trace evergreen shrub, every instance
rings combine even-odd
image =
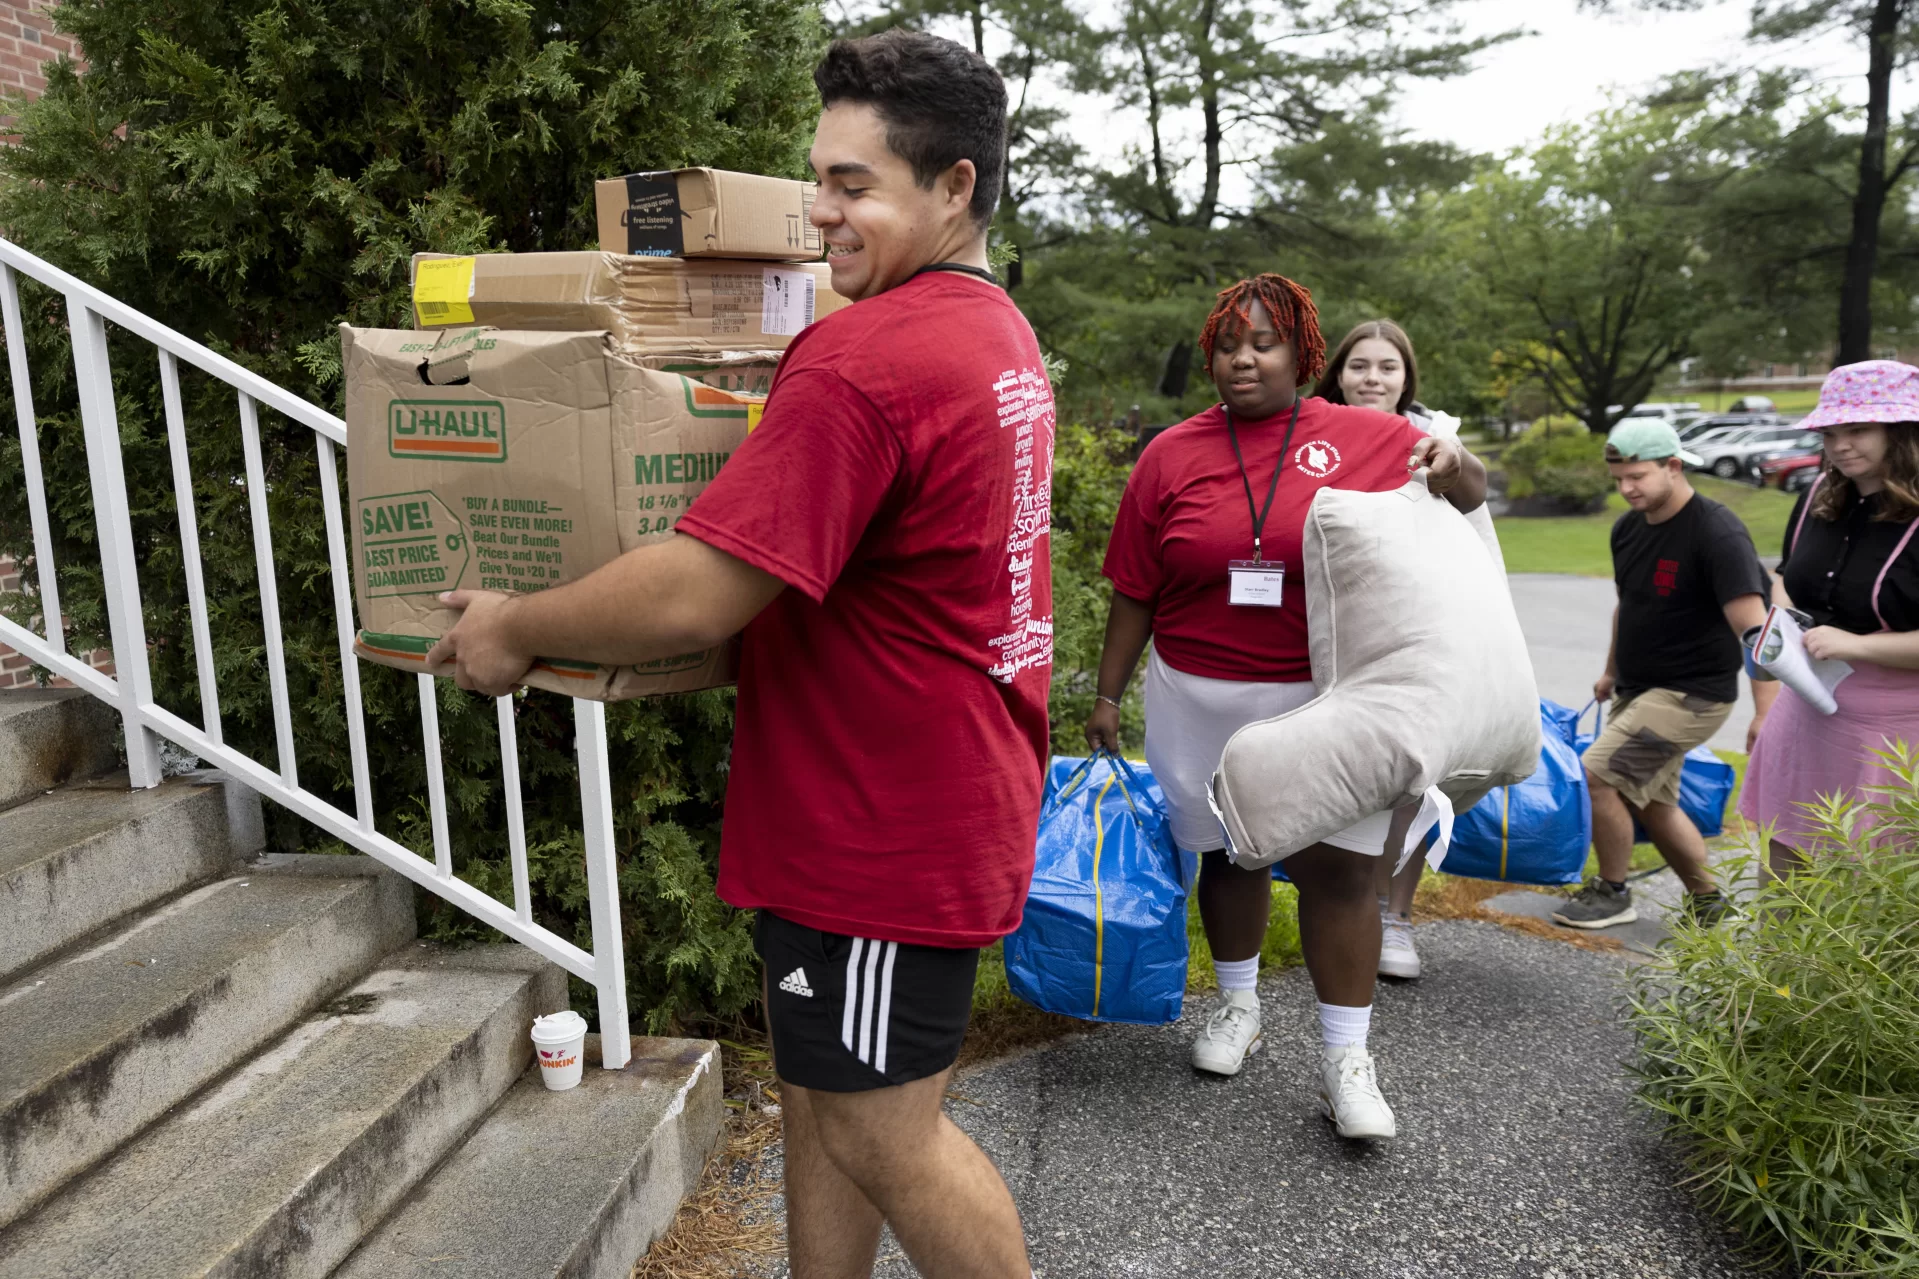
[[[1709,931],[1687,926],[1636,976],[1630,1000],[1641,1095],[1683,1147],[1704,1201],[1747,1235],[1766,1260],[1789,1257],[1809,1275],[1919,1276],[1919,751],[1900,744],[1884,755],[1899,780],[1879,793],[1818,805],[1819,837],[1804,870],[1760,889],[1741,917]]]
[[[815,4],[799,0],[67,0],[54,19],[84,47],[89,70],[58,64],[40,100],[6,103],[19,143],[0,148],[0,224],[15,242],[295,393],[338,412],[341,397],[337,324],[408,327],[407,264],[413,251],[575,250],[593,244],[592,181],[635,170],[697,164],[800,176],[817,103],[810,77],[823,38]],[[759,991],[746,921],[712,893],[732,697],[716,692],[608,707],[631,1007],[649,1028],[739,1013]],[[351,777],[315,446],[311,432],[263,412],[261,427],[300,783],[351,811]],[[259,760],[277,764],[235,396],[222,383],[183,369],[185,412],[226,742]],[[148,344],[110,328],[110,351],[157,700],[192,723],[201,720],[157,364]],[[76,651],[107,642],[88,478],[62,300],[30,284],[22,295],[62,599]],[[571,711],[564,699],[533,693],[516,701],[535,917],[566,937],[589,940]],[[510,902],[493,706],[442,681],[436,685],[458,875]],[[361,664],[378,829],[425,853],[430,850],[415,681],[397,672]],[[27,561],[32,546],[10,386],[0,414],[0,550]],[[460,911],[422,894],[424,933],[438,939],[492,936]],[[269,804],[276,847],[317,851],[327,845],[316,831]],[[0,605],[25,622],[33,599],[14,595]]]
[[[1595,508],[1612,491],[1613,483],[1604,459],[1604,438],[1579,427],[1534,426],[1503,451],[1499,463],[1508,479],[1507,496],[1516,500],[1531,499],[1571,514]]]

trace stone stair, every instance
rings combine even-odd
[[[0,1137],[0,1279],[214,1276],[624,1276],[671,1219],[718,1138],[722,1116],[718,1048],[706,1042],[636,1038],[627,1069],[601,1071],[595,1046],[581,1087],[556,1095],[540,1085],[527,1033],[533,1016],[567,1005],[564,971],[515,944],[452,950],[415,942],[412,886],[364,856],[264,855],[258,797],[214,773],[188,775],[139,793],[113,772],[119,724],[110,709],[80,692],[0,692]]]

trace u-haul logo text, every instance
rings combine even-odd
[[[389,402],[389,455],[398,458],[428,458],[457,461],[502,462],[508,457],[503,407],[499,402],[486,400],[396,400]]]

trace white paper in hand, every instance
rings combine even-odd
[[[1833,715],[1837,708],[1834,690],[1853,670],[1849,663],[1836,659],[1817,659],[1810,656],[1804,646],[1804,632],[1790,611],[1773,606],[1754,643],[1752,657],[1755,664],[1768,671],[1822,714]]]

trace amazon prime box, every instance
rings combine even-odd
[[[600,249],[638,256],[687,258],[710,257],[798,261],[819,259],[823,253],[821,233],[809,220],[817,188],[815,183],[703,168],[632,174],[595,183],[595,197]]]

